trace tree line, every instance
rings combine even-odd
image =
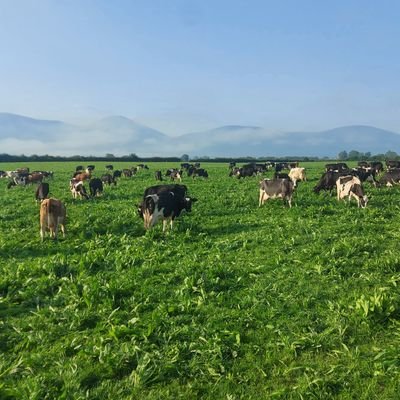
[[[390,150],[385,153],[383,153],[372,155],[371,152],[360,152],[355,150],[347,151],[343,150],[337,155],[337,159],[343,161],[370,161],[393,160],[399,160],[400,156],[394,151]]]

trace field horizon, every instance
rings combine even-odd
[[[103,196],[86,201],[73,199],[67,185],[78,162],[27,162],[31,169],[54,171],[54,178],[49,180],[51,196],[61,199],[67,206],[67,236],[56,241],[47,239],[41,244],[39,233],[39,207],[34,200],[34,186],[6,189],[7,179],[0,179],[1,207],[0,214],[0,399],[174,399],[300,399],[397,399],[400,387],[400,257],[398,249],[400,222],[400,189],[363,184],[369,199],[367,209],[359,209],[355,202],[338,202],[335,196],[313,193],[312,189],[323,171],[324,162],[303,162],[309,181],[300,183],[290,209],[280,200],[270,200],[258,208],[258,177],[239,179],[228,177],[228,164],[201,162],[210,175],[208,179],[182,178],[190,194],[198,199],[191,212],[178,219],[172,232],[163,233],[161,224],[146,232],[136,208],[146,187],[155,185],[154,171],[175,167],[178,163],[148,163],[150,170],[140,170],[134,178],[121,178],[115,187],[106,187]],[[105,162],[95,162],[94,176],[100,177],[105,171]],[[20,168],[21,163],[0,163],[0,170]],[[114,169],[135,166],[132,162],[115,162]],[[274,172],[268,171],[263,177],[271,177]]]

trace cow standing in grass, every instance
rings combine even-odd
[[[58,232],[59,226],[65,238],[66,211],[64,204],[59,200],[52,198],[49,199],[44,199],[41,204],[40,211],[40,234],[42,242],[45,236],[45,234],[48,230],[52,239],[57,239]]]

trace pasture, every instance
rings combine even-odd
[[[145,188],[155,184],[154,171],[159,168],[163,172],[174,164],[149,164],[150,170],[140,170],[134,178],[120,178],[116,187],[106,187],[104,196],[86,201],[72,198],[67,184],[77,163],[29,163],[31,169],[54,170],[54,179],[49,181],[51,195],[64,201],[67,208],[67,235],[65,239],[39,241],[39,207],[34,200],[34,186],[6,189],[7,179],[0,179],[0,399],[227,399],[399,399],[400,388],[400,188],[373,188],[369,183],[363,184],[370,199],[366,209],[358,209],[355,202],[348,204],[326,194],[315,195],[312,190],[323,169],[323,163],[301,163],[307,170],[308,182],[299,184],[290,210],[279,200],[271,200],[258,208],[258,177],[242,179],[229,178],[227,164],[201,164],[210,174],[209,180],[184,178],[182,182],[198,200],[191,213],[178,218],[172,233],[163,234],[161,224],[146,233],[136,207]],[[103,174],[106,163],[96,163],[95,176]],[[0,170],[13,169],[22,165],[0,163]],[[134,164],[115,163],[115,169]]]

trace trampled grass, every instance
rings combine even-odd
[[[209,180],[183,178],[190,194],[199,199],[192,212],[178,220],[172,233],[162,234],[161,225],[146,233],[135,209],[145,188],[155,183],[154,169],[164,170],[172,164],[150,164],[150,169],[130,179],[122,178],[116,187],[106,188],[104,196],[88,201],[72,200],[67,184],[76,163],[31,163],[30,168],[55,170],[55,178],[49,181],[52,195],[66,202],[68,216],[67,237],[56,242],[50,240],[40,243],[38,209],[34,201],[34,187],[6,189],[6,180],[0,180],[0,399],[250,399],[254,398],[323,399],[398,399],[400,391],[400,189],[365,187],[370,200],[367,209],[358,209],[355,203],[338,203],[335,197],[313,194],[312,189],[323,169],[323,163],[304,163],[310,180],[299,185],[291,210],[284,206],[280,200],[268,201],[258,209],[258,177],[241,180],[229,178],[226,164],[204,164],[210,175]],[[96,163],[95,175],[100,176],[106,163]],[[12,169],[21,165],[3,164],[0,169]]]

